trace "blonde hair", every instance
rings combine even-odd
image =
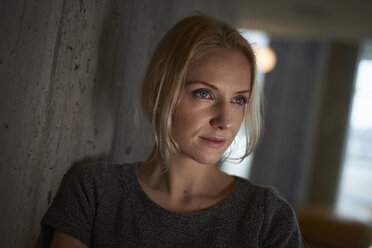
[[[253,150],[257,143],[261,129],[261,123],[259,95],[259,90],[256,81],[256,59],[252,48],[248,42],[244,39],[238,31],[227,24],[215,18],[204,15],[196,15],[185,18],[176,24],[166,33],[157,46],[149,64],[145,77],[142,90],[142,106],[146,115],[151,122],[155,139],[155,144],[152,154],[147,162],[155,162],[165,166],[172,157],[179,152],[179,147],[172,136],[172,117],[181,97],[184,86],[188,66],[195,60],[199,58],[209,50],[215,48],[229,49],[243,53],[249,61],[251,72],[251,92],[248,104],[245,109],[245,113],[244,124],[247,141],[245,153],[241,159],[247,157]]]

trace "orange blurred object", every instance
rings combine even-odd
[[[372,242],[372,228],[365,222],[355,219],[337,214],[332,208],[324,206],[317,206],[306,206],[297,210],[297,216],[304,241],[307,243],[313,248],[369,248]]]

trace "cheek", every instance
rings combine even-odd
[[[174,135],[179,137],[185,135],[193,135],[199,131],[202,127],[208,124],[208,113],[204,110],[195,106],[191,106],[193,104],[181,103],[175,114],[173,120],[173,129]]]

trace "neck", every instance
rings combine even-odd
[[[219,170],[215,165],[210,165],[200,164],[188,157],[177,156],[171,160],[167,166],[168,170],[162,173],[156,161],[140,165],[138,172],[138,178],[142,188],[149,197],[156,203],[166,209],[182,213],[191,214],[200,213],[211,208],[226,198],[232,189],[235,181],[234,177],[232,177]]]
[[[235,180],[230,176],[221,171],[216,165],[201,164],[188,157],[182,156],[176,156],[168,163],[166,172],[162,173],[157,163],[153,163],[141,167],[141,177],[142,181],[152,188],[162,192],[174,198],[181,198],[186,196],[184,195],[193,196],[206,196],[213,197],[219,195]]]

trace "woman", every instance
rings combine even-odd
[[[101,164],[88,166],[77,171],[70,177],[43,220],[43,228],[47,246],[51,243],[51,247],[302,247],[301,235],[292,208],[274,190],[256,186],[245,180],[225,174],[215,165],[233,141],[243,121],[247,136],[247,147],[244,157],[249,155],[256,144],[260,131],[260,123],[258,89],[256,82],[256,70],[255,57],[251,47],[237,31],[221,21],[201,15],[183,19],[168,31],[158,45],[150,62],[143,86],[142,101],[144,110],[152,124],[155,140],[153,152],[145,162],[122,165]]]

